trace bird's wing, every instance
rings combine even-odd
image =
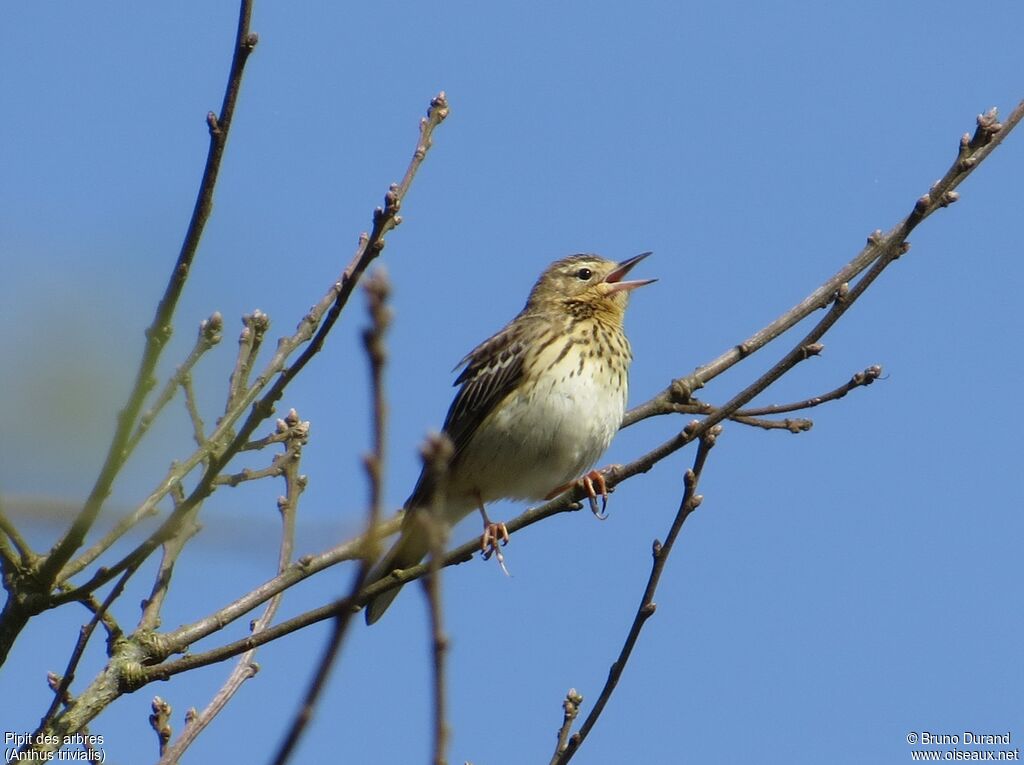
[[[453,384],[461,386],[448,412],[443,430],[453,442],[456,458],[465,447],[481,423],[511,391],[517,387],[523,377],[524,359],[527,349],[523,339],[525,333],[508,327],[478,346],[459,363],[465,367]]]
[[[525,358],[528,348],[523,338],[530,334],[522,331],[521,322],[525,320],[521,316],[518,322],[514,322],[472,350],[455,368],[464,367],[453,385],[462,385],[449,409],[443,429],[454,445],[453,461],[457,460],[484,419],[517,387],[523,377]],[[406,504],[407,508],[424,503],[432,491],[427,482],[427,471],[424,471]]]

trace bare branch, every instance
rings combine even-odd
[[[205,425],[198,408],[191,374],[186,374],[181,381],[181,386],[183,391],[185,404],[193,430],[193,438],[200,449],[206,448],[207,442],[205,435]]]
[[[809,431],[814,424],[808,419],[764,420],[760,416],[786,413],[816,407],[828,402],[839,400],[856,388],[870,385],[881,376],[882,368],[877,364],[853,375],[847,383],[827,393],[797,402],[787,404],[739,409],[727,418],[732,421],[765,429],[784,429],[794,433]],[[672,413],[685,414],[712,415],[718,410],[716,406],[692,398],[686,403],[676,403],[660,401],[656,406],[645,408],[640,417],[632,422],[650,417]]]
[[[9,568],[12,571],[20,567],[31,567],[38,558],[16,527],[4,513],[2,505],[0,505],[0,544],[0,555],[3,559],[5,568]],[[14,548],[13,551],[4,538],[9,539]]]
[[[433,753],[432,762],[436,765],[446,765],[447,761],[446,755],[448,738],[446,661],[448,646],[448,640],[444,630],[440,588],[440,556],[431,555],[431,571],[422,581],[428,604],[432,664],[433,712]],[[434,537],[440,536],[435,532]]]
[[[68,663],[62,676],[55,679],[54,697],[49,708],[43,716],[35,732],[35,737],[47,726],[57,712],[61,704],[66,702],[69,697],[69,690],[86,647],[97,625],[103,618],[112,603],[121,595],[129,577],[130,573],[126,572],[115,585],[99,607],[95,611],[89,622],[80,629],[78,638],[69,658]]]
[[[383,478],[386,430],[388,410],[383,375],[387,357],[384,339],[393,318],[392,311],[387,305],[391,287],[385,273],[381,270],[370,277],[365,286],[371,323],[362,333],[364,346],[369,362],[372,411],[373,448],[363,459],[369,482],[369,517],[367,527],[368,548],[365,557],[372,562],[378,556],[377,539],[374,533],[380,522],[383,510]]]
[[[223,474],[216,477],[213,483],[217,486],[225,485],[235,487],[244,482],[252,481],[270,477],[283,476],[285,465],[291,457],[288,453],[275,455],[270,466],[260,469],[246,468],[236,474]]]
[[[569,738],[565,747],[551,761],[552,765],[564,765],[570,761],[596,723],[615,689],[635,646],[644,624],[656,611],[654,597],[664,568],[673,546],[687,518],[702,503],[702,497],[696,491],[708,454],[721,432],[721,425],[716,425],[701,437],[693,466],[684,476],[684,493],[664,543],[655,540],[652,547],[653,559],[652,569],[633,622],[617,658],[611,667],[608,678],[592,710],[577,733]]]
[[[449,733],[447,719],[447,686],[446,665],[448,640],[444,631],[440,575],[449,526],[441,517],[447,486],[448,467],[454,452],[453,444],[445,434],[437,434],[429,437],[422,451],[425,468],[431,478],[426,484],[434,488],[429,499],[428,512],[418,514],[415,519],[422,524],[429,543],[428,573],[422,582],[428,607],[432,664],[433,710],[433,765],[447,765],[446,755]]]
[[[16,552],[10,544],[5,536],[0,535],[0,575],[0,581],[3,581],[5,588],[10,592],[13,588],[7,581],[13,581],[22,565]]]
[[[883,368],[879,365],[873,365],[853,375],[847,383],[827,393],[798,402],[780,405],[774,405],[744,409],[737,411],[736,416],[751,417],[784,413],[812,408],[828,402],[836,401],[843,398],[854,389],[870,385],[881,376]]]
[[[258,42],[258,37],[249,31],[252,0],[241,0],[234,54],[219,118],[211,112],[207,117],[210,130],[210,143],[205,169],[188,229],[178,257],[152,322],[146,332],[147,341],[133,387],[127,403],[118,416],[117,428],[98,478],[81,512],[38,569],[38,580],[48,588],[83,542],[98,515],[116,477],[128,456],[127,446],[144,400],[154,385],[153,374],[163,349],[170,336],[174,312],[188,276],[203,232],[211,211],[213,195],[246,61]],[[0,645],[0,659],[6,656],[7,646]]]
[[[229,381],[229,392],[226,402],[225,413],[231,410],[232,406],[248,387],[251,371],[266,332],[270,325],[269,316],[257,309],[253,313],[244,315],[242,320],[244,325],[239,337],[239,348],[236,360],[236,364]]]
[[[574,722],[578,716],[581,705],[584,699],[574,688],[570,688],[563,702],[563,721],[557,735],[557,741],[555,751],[552,757],[550,765],[557,765],[562,754],[567,749],[569,736]]]
[[[158,738],[159,754],[163,756],[165,752],[172,733],[172,729],[170,723],[170,719],[172,712],[172,706],[160,697],[156,695],[151,704],[152,712],[149,717],[149,721],[150,725],[156,733]]]
[[[370,235],[361,237],[359,249],[339,281],[335,282],[327,294],[303,319],[295,335],[279,341],[277,351],[266,369],[223,419],[209,439],[213,444],[228,436],[231,425],[252,405],[247,418],[231,442],[210,461],[197,485],[181,508],[176,509],[148,538],[118,562],[98,572],[80,587],[51,599],[54,606],[75,598],[83,591],[91,591],[134,563],[144,560],[168,535],[173,534],[182,513],[208,496],[214,489],[214,479],[243,445],[247,443],[258,424],[272,413],[275,402],[280,399],[286,386],[323,346],[327,336],[347,302],[352,290],[367,266],[383,250],[385,234],[401,222],[398,209],[425,151],[429,148],[433,131],[448,114],[448,106],[443,92],[432,100],[425,120],[421,120],[419,142],[401,186],[392,186],[385,198],[385,207],[375,209],[373,230]],[[155,505],[173,482],[179,481],[210,452],[201,449],[175,468],[135,513],[139,514]],[[289,367],[283,366],[294,349],[306,342],[306,348]],[[270,389],[257,401],[259,393],[274,375],[278,375]],[[61,573],[70,576],[74,571]]]
[[[292,409],[284,420],[279,420],[278,430],[288,433],[288,438],[294,440],[296,446],[289,442],[285,451],[294,455],[286,462],[284,472],[286,494],[278,499],[278,508],[282,517],[282,539],[279,552],[278,571],[282,572],[289,566],[293,553],[298,501],[307,483],[307,478],[299,473],[301,446],[305,444],[308,436],[309,423],[301,421],[296,411]],[[255,648],[246,652],[236,664],[225,683],[203,711],[189,713],[184,730],[163,754],[158,765],[174,765],[198,736],[223,709],[247,680],[255,676],[260,667],[255,661]],[[271,599],[260,618],[253,622],[251,632],[257,635],[271,624],[283,597],[280,592]]]
[[[384,344],[384,338],[391,321],[391,313],[386,304],[390,291],[390,286],[383,271],[378,271],[365,283],[371,324],[363,331],[363,341],[369,362],[371,386],[373,443],[371,452],[364,459],[369,484],[368,521],[365,535],[366,543],[355,580],[351,588],[350,598],[354,598],[362,588],[376,555],[377,530],[382,512],[382,482],[385,451],[385,440],[387,411],[383,377],[387,356]],[[275,765],[282,765],[289,760],[304,732],[339,655],[344,638],[352,618],[352,610],[346,609],[335,612],[332,632],[304,698],[274,759]]]
[[[105,756],[95,748],[94,744],[95,738],[89,732],[88,726],[83,726],[80,732],[82,734],[80,739],[83,749],[88,756],[84,759],[89,762],[104,762]],[[49,687],[56,692],[60,684],[60,679],[55,673],[47,672],[47,682]],[[73,698],[69,692],[65,690],[62,695],[61,704],[66,707],[72,704]]]
[[[110,652],[110,646],[118,639],[125,634],[110,611],[110,606],[112,602],[105,608],[93,595],[78,602],[93,615],[99,615],[99,622],[104,628],[107,634],[107,639],[106,637],[108,656]]]
[[[746,416],[737,413],[731,416],[729,420],[737,423],[768,430],[784,430],[793,434],[808,432],[813,428],[813,421],[805,418],[786,418],[782,420],[775,420]]]
[[[139,419],[138,425],[128,442],[127,449],[130,453],[143,437],[166,405],[173,397],[179,385],[184,387],[191,378],[191,371],[204,354],[219,343],[222,338],[223,319],[219,312],[215,312],[208,318],[200,322],[196,340],[188,356],[170,377],[152,405]]]
[[[151,631],[157,629],[160,623],[160,615],[170,584],[176,562],[187,543],[201,529],[195,520],[196,510],[183,517],[178,533],[164,543],[162,556],[149,597],[143,601],[142,615],[138,625],[139,631]],[[183,501],[183,493],[179,484],[172,494],[176,506]]]
[[[995,110],[978,117],[978,127],[973,138],[967,135],[960,142],[957,158],[943,177],[932,188],[929,193],[919,199],[910,213],[886,235],[877,230],[868,239],[867,246],[851,261],[799,303],[744,341],[728,350],[690,375],[676,379],[664,390],[653,398],[627,412],[622,427],[626,427],[646,417],[648,409],[656,409],[665,402],[685,402],[701,387],[743,359],[748,357],[816,311],[826,307],[840,296],[845,286],[881,258],[894,259],[905,251],[907,237],[919,223],[935,211],[956,201],[958,197],[954,190],[1002,141],[1024,116],[1024,101],[1021,101],[1002,125],[995,120]]]
[[[293,585],[325,569],[344,561],[360,559],[369,543],[366,537],[362,535],[316,555],[304,555],[280,574],[215,612],[162,636],[160,643],[162,652],[151,657],[157,660],[162,660],[174,653],[183,651],[190,645],[212,634]],[[203,665],[226,659],[312,623],[329,617],[334,604],[330,604],[323,615],[305,624],[298,624],[293,619],[271,628],[257,643],[253,637],[244,638],[239,650],[227,650],[228,646],[203,654],[195,654],[180,661],[187,661],[200,655],[211,659]],[[382,538],[394,533],[400,526],[402,516],[396,516],[379,524],[376,534]],[[241,644],[237,642],[230,645],[236,647]],[[186,666],[178,669],[183,672]]]

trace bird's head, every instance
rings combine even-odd
[[[585,313],[601,313],[620,319],[627,305],[629,291],[651,283],[656,279],[648,279],[625,281],[625,277],[634,266],[652,253],[646,252],[617,263],[594,254],[580,254],[567,257],[553,263],[543,272],[532,290],[525,311],[567,310]]]

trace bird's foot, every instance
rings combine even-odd
[[[506,546],[510,538],[505,523],[498,523],[488,522],[485,526],[481,541],[481,547],[482,557],[487,560],[494,555],[504,573],[508,576],[511,576],[505,564],[504,557],[499,545]]]
[[[587,495],[590,508],[597,519],[604,520],[608,517],[605,512],[607,505],[609,492],[604,473],[611,468],[620,467],[617,465],[611,465],[600,470],[595,469],[590,471],[581,477],[578,482]],[[599,510],[597,499],[599,494],[601,498],[601,505]]]

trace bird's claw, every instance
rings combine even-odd
[[[608,500],[608,487],[603,472],[595,469],[586,474],[580,478],[580,483],[582,487],[586,492],[590,507],[595,517],[601,520],[605,520],[608,516],[605,512]],[[597,499],[599,493],[601,497],[601,506],[599,509]]]
[[[484,559],[488,561],[493,554],[506,576],[511,576],[505,564],[504,557],[499,547],[508,544],[510,538],[505,523],[491,523],[485,525],[484,532],[481,538],[481,552]]]
[[[605,471],[622,466],[616,465],[610,465],[602,470],[595,469],[585,474],[579,479],[575,483],[571,482],[558,487],[548,494],[545,498],[549,500],[558,496],[575,485],[583,489],[588,499],[590,508],[595,516],[600,520],[604,520],[608,517],[605,511],[608,501],[609,488],[604,475]],[[601,505],[599,509],[597,500],[599,494],[601,498]]]

